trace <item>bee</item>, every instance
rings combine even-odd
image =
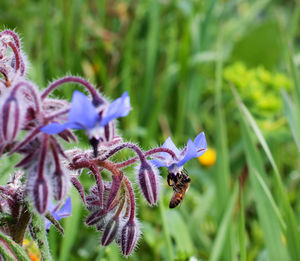
[[[169,173],[167,177],[167,179],[168,185],[173,187],[173,191],[174,191],[170,201],[169,206],[170,208],[174,208],[180,204],[182,202],[186,192],[188,191],[190,185],[191,179],[187,174],[186,170],[184,170],[176,174],[172,173]]]

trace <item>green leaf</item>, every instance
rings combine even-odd
[[[62,241],[61,245],[61,249],[59,257],[59,261],[64,261],[69,260],[69,256],[74,243],[75,243],[77,236],[78,230],[80,226],[79,221],[80,223],[80,216],[81,204],[82,206],[81,200],[78,195],[78,192],[73,189],[72,190],[72,215],[64,220],[65,235]],[[85,224],[81,224],[82,227]]]
[[[281,92],[283,100],[284,107],[284,111],[291,131],[299,153],[300,153],[300,140],[299,133],[300,133],[297,128],[296,118],[295,113],[294,105],[291,100],[286,91],[282,90]]]
[[[240,121],[242,129],[244,147],[248,164],[250,171],[250,180],[253,193],[261,227],[264,234],[265,243],[268,253],[269,259],[273,261],[289,260],[287,253],[282,241],[281,237],[282,235],[280,227],[280,223],[279,219],[274,210],[274,200],[270,200],[270,196],[258,180],[254,172],[258,173],[262,181],[266,176],[260,155],[256,147],[248,127],[242,114],[242,116]]]
[[[168,227],[170,234],[174,237],[178,251],[183,253],[192,254],[194,251],[194,247],[187,228],[186,224],[183,219],[179,212],[173,210],[169,210],[167,211],[166,212],[166,218],[168,221]]]
[[[291,206],[288,199],[286,189],[285,191],[284,185],[281,179],[280,173],[269,148],[261,132],[254,119],[243,103],[241,101],[236,92],[237,91],[233,91],[234,94],[242,114],[242,118],[247,120],[247,121],[253,130],[262,146],[274,170],[275,185],[278,189],[279,193],[279,198],[282,204],[283,211],[281,212],[285,214],[284,218],[286,225],[284,232],[286,233],[287,244],[289,251],[292,260],[300,260],[300,238],[299,236],[297,222]]]
[[[238,191],[238,184],[236,183],[234,187],[233,191],[226,207],[226,210],[223,216],[218,230],[217,235],[215,240],[211,251],[211,255],[209,260],[212,261],[220,260],[220,256],[226,242],[228,230],[229,230],[230,224],[232,217],[235,203],[237,199]]]

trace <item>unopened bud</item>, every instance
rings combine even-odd
[[[109,209],[112,203],[116,197],[120,188],[123,177],[123,174],[119,175],[121,176],[114,176],[112,177],[112,181],[109,194],[107,200],[106,205],[106,209]]]
[[[121,240],[121,244],[122,252],[125,256],[127,256],[131,254],[137,242],[140,233],[139,228],[136,223],[137,222],[132,221],[128,221],[122,230]]]
[[[98,210],[100,211],[96,211],[90,214],[86,219],[86,223],[89,227],[90,226],[97,224],[103,217],[103,216],[107,214],[108,213],[104,210]]]
[[[16,98],[14,97],[9,97],[4,104],[2,110],[2,125],[3,137],[5,141],[10,142],[14,140],[19,131],[20,127],[20,109],[19,104]]]
[[[102,245],[105,246],[109,245],[115,238],[119,229],[119,218],[117,217],[118,218],[113,218],[109,221],[105,227],[102,237],[101,242]]]
[[[48,184],[44,178],[37,178],[37,179],[34,184],[33,187],[32,193],[35,206],[39,213],[42,214],[46,212],[48,204],[49,192]]]
[[[138,181],[142,192],[144,196],[150,205],[153,205],[157,203],[158,197],[158,179],[157,170],[154,166],[147,162],[145,162],[141,165],[138,176]]]
[[[59,201],[64,198],[67,192],[68,188],[68,184],[67,177],[62,171],[63,170],[57,170],[54,172],[51,182],[52,180],[52,189],[53,195],[55,200]]]

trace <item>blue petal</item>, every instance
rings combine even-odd
[[[72,210],[71,197],[68,197],[64,205],[56,212],[58,216],[62,218],[63,217],[71,216],[70,215]]]
[[[66,129],[70,128],[77,129],[82,129],[84,128],[76,123],[68,122],[67,122],[63,124],[53,123],[52,123],[41,128],[40,127],[40,131],[41,131],[48,134],[57,134],[65,130]]]
[[[183,166],[186,162],[195,157],[197,157],[197,149],[194,145],[194,143],[190,140],[192,139],[189,139],[185,153],[183,159],[177,163],[178,168],[179,166]]]
[[[151,160],[150,160],[152,164],[156,167],[167,167],[169,166],[165,163],[164,162],[163,160],[153,159]]]
[[[81,126],[84,126],[84,128],[89,129],[93,128],[96,124],[98,119],[99,119],[99,115],[96,108],[92,103],[89,98],[82,93],[76,90],[75,90],[72,98],[68,122],[71,122],[76,123]]]
[[[178,149],[175,145],[170,137],[169,136],[165,142],[162,147],[165,148],[167,148],[171,150],[178,156],[180,155],[180,151]]]
[[[197,152],[197,157],[199,157],[205,152],[207,148],[207,144],[204,132],[202,132],[195,138],[194,142],[194,146],[197,148],[198,154]]]
[[[127,116],[130,110],[132,109],[130,105],[130,97],[129,97],[127,92],[124,92],[122,96],[111,103],[106,111],[102,117],[100,125],[103,126],[107,125],[110,121],[116,118]]]

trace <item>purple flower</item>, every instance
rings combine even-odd
[[[124,92],[122,96],[114,101],[108,105],[104,109],[103,113],[100,113],[101,108],[97,108],[92,102],[89,98],[82,93],[78,91],[74,91],[72,99],[69,113],[69,117],[67,122],[63,124],[56,123],[52,123],[41,128],[40,130],[48,134],[57,134],[68,128],[77,129],[85,129],[89,136],[95,136],[94,133],[97,132],[101,135],[104,131],[103,127],[108,124],[112,120],[121,117],[127,116],[131,108],[130,103],[130,99],[127,92]]]
[[[72,208],[71,201],[71,197],[68,197],[64,205],[61,208],[61,204],[56,205],[56,206],[51,202],[49,203],[48,210],[51,214],[57,221],[63,218],[70,216]],[[47,231],[50,229],[51,223],[48,219],[45,219],[45,227]]]
[[[205,135],[202,131],[193,141],[189,138],[187,145],[181,151],[177,148],[170,137],[169,137],[162,146],[162,148],[167,148],[174,152],[178,159],[174,159],[170,154],[165,152],[161,152],[157,157],[151,161],[157,167],[167,167],[171,173],[176,173],[182,169],[184,164],[191,159],[196,157],[200,157],[207,149],[207,145]]]

